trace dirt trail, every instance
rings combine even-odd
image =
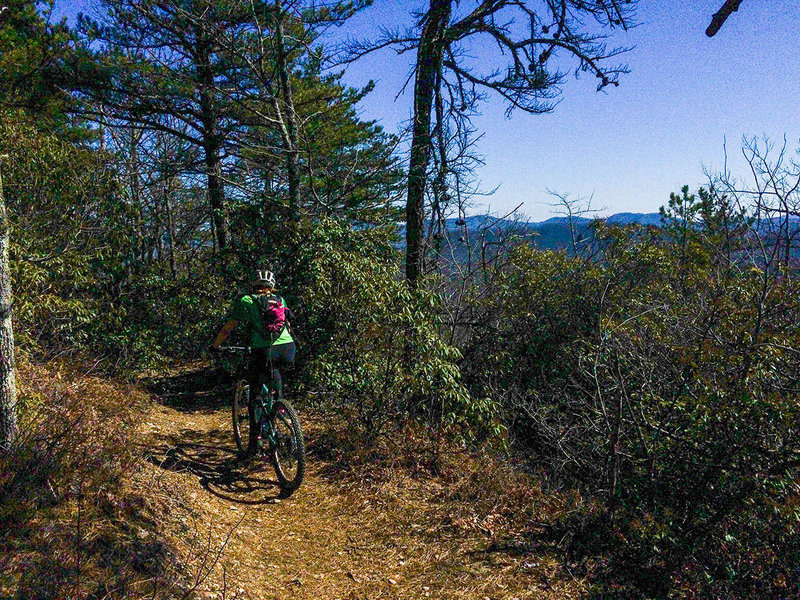
[[[443,514],[436,500],[436,483],[431,481],[398,480],[392,484],[392,496],[360,494],[358,488],[341,484],[329,465],[314,453],[323,424],[300,411],[310,453],[304,484],[291,498],[281,500],[274,471],[261,465],[243,465],[236,457],[226,396],[229,387],[208,382],[205,371],[196,368],[150,385],[157,401],[143,426],[144,453],[150,463],[149,476],[184,499],[165,511],[164,520],[193,576],[204,576],[196,589],[200,598],[274,599],[441,598],[511,599],[534,598],[569,598],[581,595],[574,582],[559,582],[555,559],[535,558],[507,549],[500,551],[480,530],[459,528]]]

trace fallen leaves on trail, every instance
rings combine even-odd
[[[504,508],[471,488],[481,481],[461,478],[437,479],[397,470],[359,481],[357,477],[343,478],[312,454],[304,484],[293,496],[278,503],[279,488],[273,471],[237,462],[227,408],[211,409],[206,399],[201,411],[155,406],[142,428],[153,475],[187,501],[190,510],[166,515],[190,571],[207,574],[197,587],[200,597],[218,600],[269,600],[290,597],[300,600],[407,598],[512,600],[516,598],[566,599],[582,597],[581,581],[563,575],[559,560],[545,551],[533,553],[499,543],[512,527]],[[326,427],[325,421],[300,413],[310,445]],[[542,500],[534,493],[529,497],[538,502]]]

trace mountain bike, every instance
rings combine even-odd
[[[238,368],[232,406],[232,421],[234,438],[241,456],[254,456],[272,463],[284,496],[290,495],[302,484],[305,467],[305,444],[298,416],[291,404],[286,400],[271,375],[274,371],[271,357],[267,352],[269,380],[261,383],[261,388],[251,401],[248,381],[242,368]],[[218,348],[225,352],[251,354],[253,349],[249,347],[226,346]]]

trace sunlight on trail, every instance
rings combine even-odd
[[[371,583],[380,579],[380,574],[363,568],[360,557],[367,545],[360,541],[361,522],[348,513],[346,500],[318,478],[313,470],[301,489],[288,500],[278,500],[279,489],[271,469],[261,469],[256,465],[244,467],[236,461],[233,440],[227,426],[228,414],[225,410],[193,419],[190,427],[184,415],[166,407],[157,407],[149,424],[148,441],[153,440],[149,461],[169,472],[193,499],[197,522],[206,526],[208,535],[217,546],[228,543],[217,567],[201,588],[201,597],[216,598],[268,599],[285,597],[289,593],[298,598],[329,598],[335,589],[345,597],[361,597],[356,592],[362,583]],[[377,562],[369,567],[384,566]]]
[[[171,406],[155,404],[143,428],[143,452],[155,474],[186,499],[188,518],[173,514],[163,515],[191,572],[200,578],[197,591],[202,599],[268,600],[291,597],[301,599],[462,598],[510,600],[514,598],[575,598],[581,595],[575,581],[559,581],[556,560],[546,557],[537,560],[491,549],[495,543],[487,537],[488,528],[463,530],[436,502],[437,483],[408,479],[397,482],[388,499],[353,485],[338,485],[328,466],[311,455],[305,482],[291,498],[279,500],[280,489],[271,466],[238,461],[226,403],[202,394],[193,410],[193,393],[180,393],[167,400]],[[324,425],[301,414],[311,448]]]

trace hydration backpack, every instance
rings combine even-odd
[[[263,332],[268,334],[274,338],[278,336],[286,325],[286,308],[281,297],[274,295],[262,296],[258,298],[259,311],[261,316]]]

